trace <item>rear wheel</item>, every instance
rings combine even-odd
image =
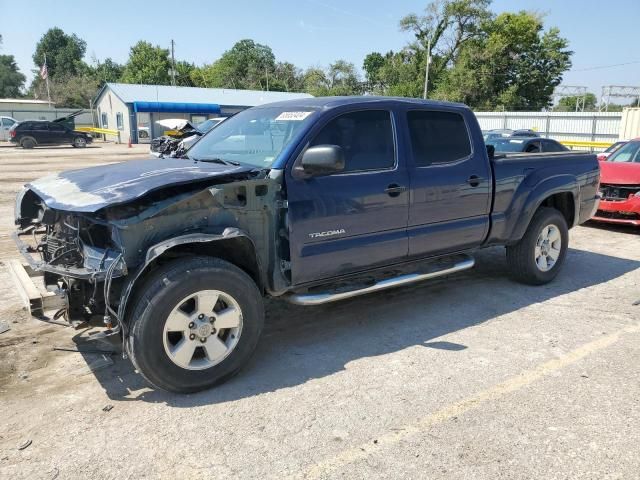
[[[568,228],[565,218],[559,211],[552,208],[542,207],[534,215],[523,237],[516,245],[506,247],[507,261],[513,278],[519,282],[535,285],[546,284],[556,277],[565,259],[568,246]]]
[[[31,137],[26,137],[21,140],[21,146],[26,149],[30,149],[35,147],[36,143],[35,139]]]
[[[220,259],[205,257],[192,257],[171,262],[152,274],[142,287],[132,308],[130,334],[127,349],[135,366],[151,385],[165,390],[184,393],[206,389],[224,381],[239,371],[253,353],[263,326],[264,314],[261,294],[252,279],[236,266]]]
[[[74,138],[73,143],[73,147],[79,148],[83,148],[86,147],[87,143],[86,139],[82,137],[78,136]]]

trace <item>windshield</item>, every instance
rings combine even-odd
[[[485,142],[489,145],[493,145],[496,152],[519,152],[523,151],[525,140],[523,139],[495,139]]]
[[[212,119],[209,119],[202,122],[196,125],[196,128],[202,132],[205,133],[215,126],[223,120],[222,118],[216,118]]]
[[[636,162],[640,163],[640,141],[627,143],[609,157],[608,162]]]
[[[603,153],[609,153],[611,154],[615,152],[628,142],[616,142],[605,150],[604,151]]]
[[[205,161],[221,161],[236,162],[268,169],[285,147],[289,144],[301,127],[309,122],[314,110],[309,108],[303,109],[292,107],[264,107],[248,109],[226,120],[207,134],[190,149],[188,155],[190,159]]]

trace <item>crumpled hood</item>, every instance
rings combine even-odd
[[[617,162],[599,161],[601,172],[600,182],[604,184],[635,185],[640,185],[640,163],[624,162]]]
[[[254,168],[246,166],[229,166],[216,163],[196,162],[187,159],[171,158],[159,158],[161,159],[133,160],[120,163],[68,171],[44,177],[25,186],[34,191],[50,208],[74,212],[94,212],[102,208],[128,202],[160,188],[247,172]]]

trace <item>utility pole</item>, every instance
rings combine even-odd
[[[268,68],[269,67],[265,66],[266,84],[266,91],[269,91],[269,81]]]
[[[425,100],[427,97],[428,89],[429,69],[431,61],[431,40],[430,38],[428,39],[427,56],[425,72],[425,81],[423,97]]]
[[[171,41],[171,60],[172,64],[171,75],[171,82],[172,86],[176,86],[176,78],[175,80],[176,74],[175,64],[174,49],[175,43],[173,39]]]

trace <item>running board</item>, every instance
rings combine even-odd
[[[286,297],[289,302],[299,305],[320,305],[375,292],[442,276],[472,268],[476,262],[472,257],[468,257],[458,261],[449,267],[426,273],[416,273],[406,274],[391,278],[379,281],[369,286],[352,290],[333,293],[329,292],[292,294]]]

